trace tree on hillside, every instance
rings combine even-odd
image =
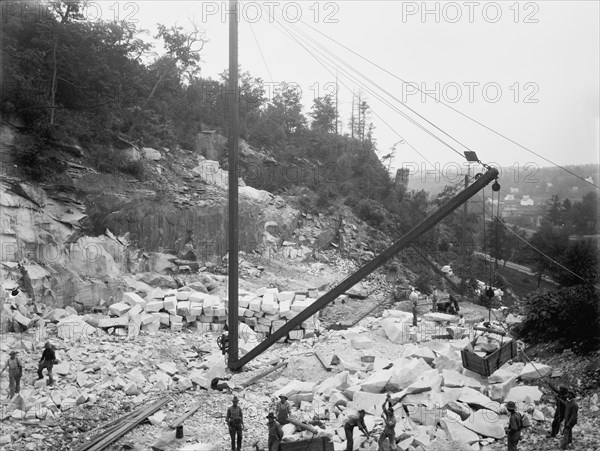
[[[166,26],[159,24],[157,38],[161,38],[164,42],[167,53],[156,61],[154,66],[158,76],[151,90],[137,112],[126,134],[131,136],[138,124],[149,103],[154,96],[158,88],[168,75],[177,68],[180,74],[188,73],[192,75],[200,69],[196,66],[200,59],[200,53],[203,48],[206,41],[204,32],[200,31],[197,25],[192,22],[193,30],[187,33],[182,27],[175,27],[167,28]]]
[[[296,85],[285,82],[281,82],[281,88],[276,91],[271,102],[267,107],[266,112],[266,116],[271,120],[283,127],[285,132],[288,137],[298,132],[306,126],[306,118],[302,113],[301,92]]]
[[[328,133],[335,132],[337,117],[336,109],[331,95],[325,96],[314,99],[312,110],[310,114],[313,120],[311,124],[311,129],[324,131]]]
[[[597,191],[590,191],[584,195],[582,201],[573,203],[570,210],[571,214],[570,216],[573,224],[575,233],[582,235],[591,234],[596,234],[600,233],[598,228],[599,200]]]
[[[567,270],[559,267],[555,269],[556,279],[562,286],[570,287],[570,286],[586,284],[595,284],[600,280],[598,250],[598,243],[593,240],[583,240],[579,241],[570,241],[565,253],[561,257],[560,262]]]

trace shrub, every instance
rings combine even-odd
[[[600,349],[600,296],[594,287],[589,285],[581,285],[573,287],[565,288],[552,292],[547,291],[532,293],[524,299],[525,320],[517,330],[521,337],[533,343],[541,342],[556,341],[566,348],[572,348],[575,352],[586,353]]]
[[[355,209],[359,218],[363,220],[373,227],[378,227],[384,222],[385,218],[384,210],[379,206],[377,202],[367,199],[361,199],[356,205]]]
[[[67,165],[62,159],[60,155],[45,139],[35,135],[31,135],[21,140],[17,145],[18,151],[16,155],[16,161],[25,176],[30,180],[38,182],[50,180],[66,171]]]

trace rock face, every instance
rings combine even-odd
[[[193,256],[192,263],[199,264],[218,261],[227,253],[227,214],[226,203],[227,173],[216,162],[191,154],[197,165],[193,170],[183,169],[176,174],[180,179],[192,182],[191,187],[166,186],[165,191],[177,198],[177,202],[157,200],[157,193],[141,183],[133,184],[116,176],[97,173],[94,169],[70,163],[61,185],[46,184],[43,188],[8,177],[0,183],[0,238],[3,246],[2,262],[24,263],[22,271],[24,287],[33,299],[55,307],[62,307],[78,303],[86,307],[96,306],[101,299],[119,299],[126,287],[120,275],[127,272],[156,272],[186,266],[187,262],[176,264],[172,261],[152,260],[152,256],[169,249],[179,258]],[[287,204],[281,197],[247,186],[240,179],[239,251],[251,252],[258,249],[271,237],[273,247],[280,251],[282,243],[291,238],[301,213]],[[145,148],[140,151],[130,147],[122,152],[132,162],[143,158],[162,174],[160,166],[169,150]],[[198,145],[206,156],[217,160],[224,147],[225,138],[215,133],[206,133],[199,137]],[[1,142],[3,154],[15,142],[18,132],[3,124]],[[135,258],[135,247],[143,247],[148,258],[141,265]],[[262,155],[245,145],[245,153],[257,158]],[[85,231],[95,228],[95,236],[86,236]],[[123,242],[114,236],[127,236],[128,242]],[[98,234],[99,219],[105,234]],[[89,216],[87,206],[93,206],[93,213]],[[307,247],[302,253],[312,251]]]

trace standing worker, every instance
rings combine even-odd
[[[508,445],[508,451],[518,451],[517,446],[520,440],[521,436],[521,430],[526,427],[529,427],[530,425],[529,421],[522,415],[516,412],[516,405],[514,401],[510,401],[505,405],[510,415],[509,419],[507,435]]]
[[[557,389],[553,384],[548,381],[546,381],[549,387],[555,394],[556,405],[555,408],[555,412],[549,437],[553,438],[559,433],[561,424],[565,417],[566,396],[568,392],[568,387],[561,384]]]
[[[291,411],[290,405],[287,403],[288,397],[284,395],[279,395],[280,401],[276,404],[275,409],[275,415],[277,420],[279,424],[283,425],[288,424]]]
[[[410,300],[412,304],[413,322],[413,326],[416,327],[417,325],[417,314],[418,296],[413,287],[411,292],[409,296],[409,302]]]
[[[242,432],[244,428],[243,417],[242,411],[238,404],[238,399],[235,395],[232,400],[232,405],[227,409],[226,420],[228,426],[231,439],[231,451],[236,451],[236,435],[237,437],[237,451],[241,451],[242,436]]]
[[[268,451],[279,451],[281,441],[283,437],[283,431],[281,425],[275,418],[274,413],[270,411],[266,418],[268,419]]]
[[[38,380],[43,379],[43,369],[46,368],[48,373],[48,380],[47,384],[52,386],[53,382],[52,369],[56,359],[55,352],[50,342],[46,342],[44,350],[40,359],[37,372],[38,376]]]
[[[432,312],[435,313],[437,312],[437,303],[438,299],[437,294],[437,289],[434,289],[432,297]]]
[[[391,398],[390,394],[388,394],[382,406],[383,410],[382,417],[384,421],[384,430],[380,436],[378,442],[378,451],[384,451],[384,444],[386,437],[389,441],[390,446],[392,449],[395,445],[395,432],[396,420],[391,402]],[[386,403],[388,406],[386,409]]]
[[[353,432],[355,427],[358,426],[359,430],[364,433],[367,438],[370,438],[370,435],[368,431],[364,422],[364,419],[366,412],[364,409],[358,410],[358,414],[350,415],[346,420],[344,424],[344,429],[346,437],[347,443],[346,451],[353,451]]]
[[[17,351],[14,350],[9,353],[9,358],[5,364],[0,372],[1,375],[8,366],[9,370],[9,399],[12,399],[14,395],[20,393],[20,382],[22,375],[22,366],[20,360],[16,357]]]
[[[578,418],[578,405],[575,399],[575,395],[572,391],[568,391],[566,396],[565,417],[565,423],[563,431],[563,435],[561,440],[560,447],[563,450],[568,448],[568,446],[572,441],[572,428],[577,424]]]

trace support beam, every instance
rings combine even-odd
[[[499,175],[498,170],[490,168],[487,172],[477,179],[474,183],[458,194],[442,207],[433,212],[390,247],[367,263],[326,293],[272,334],[236,362],[230,364],[230,368],[240,368],[259,355],[302,323],[374,271],[395,255],[402,249],[412,243],[463,204]]]
[[[230,0],[229,5],[230,10],[229,21],[229,89],[230,127],[228,165],[228,188],[229,192],[228,219],[228,326],[229,333],[228,364],[230,369],[234,369],[238,360],[238,257],[238,166],[239,143],[238,74],[238,35],[237,0]]]

